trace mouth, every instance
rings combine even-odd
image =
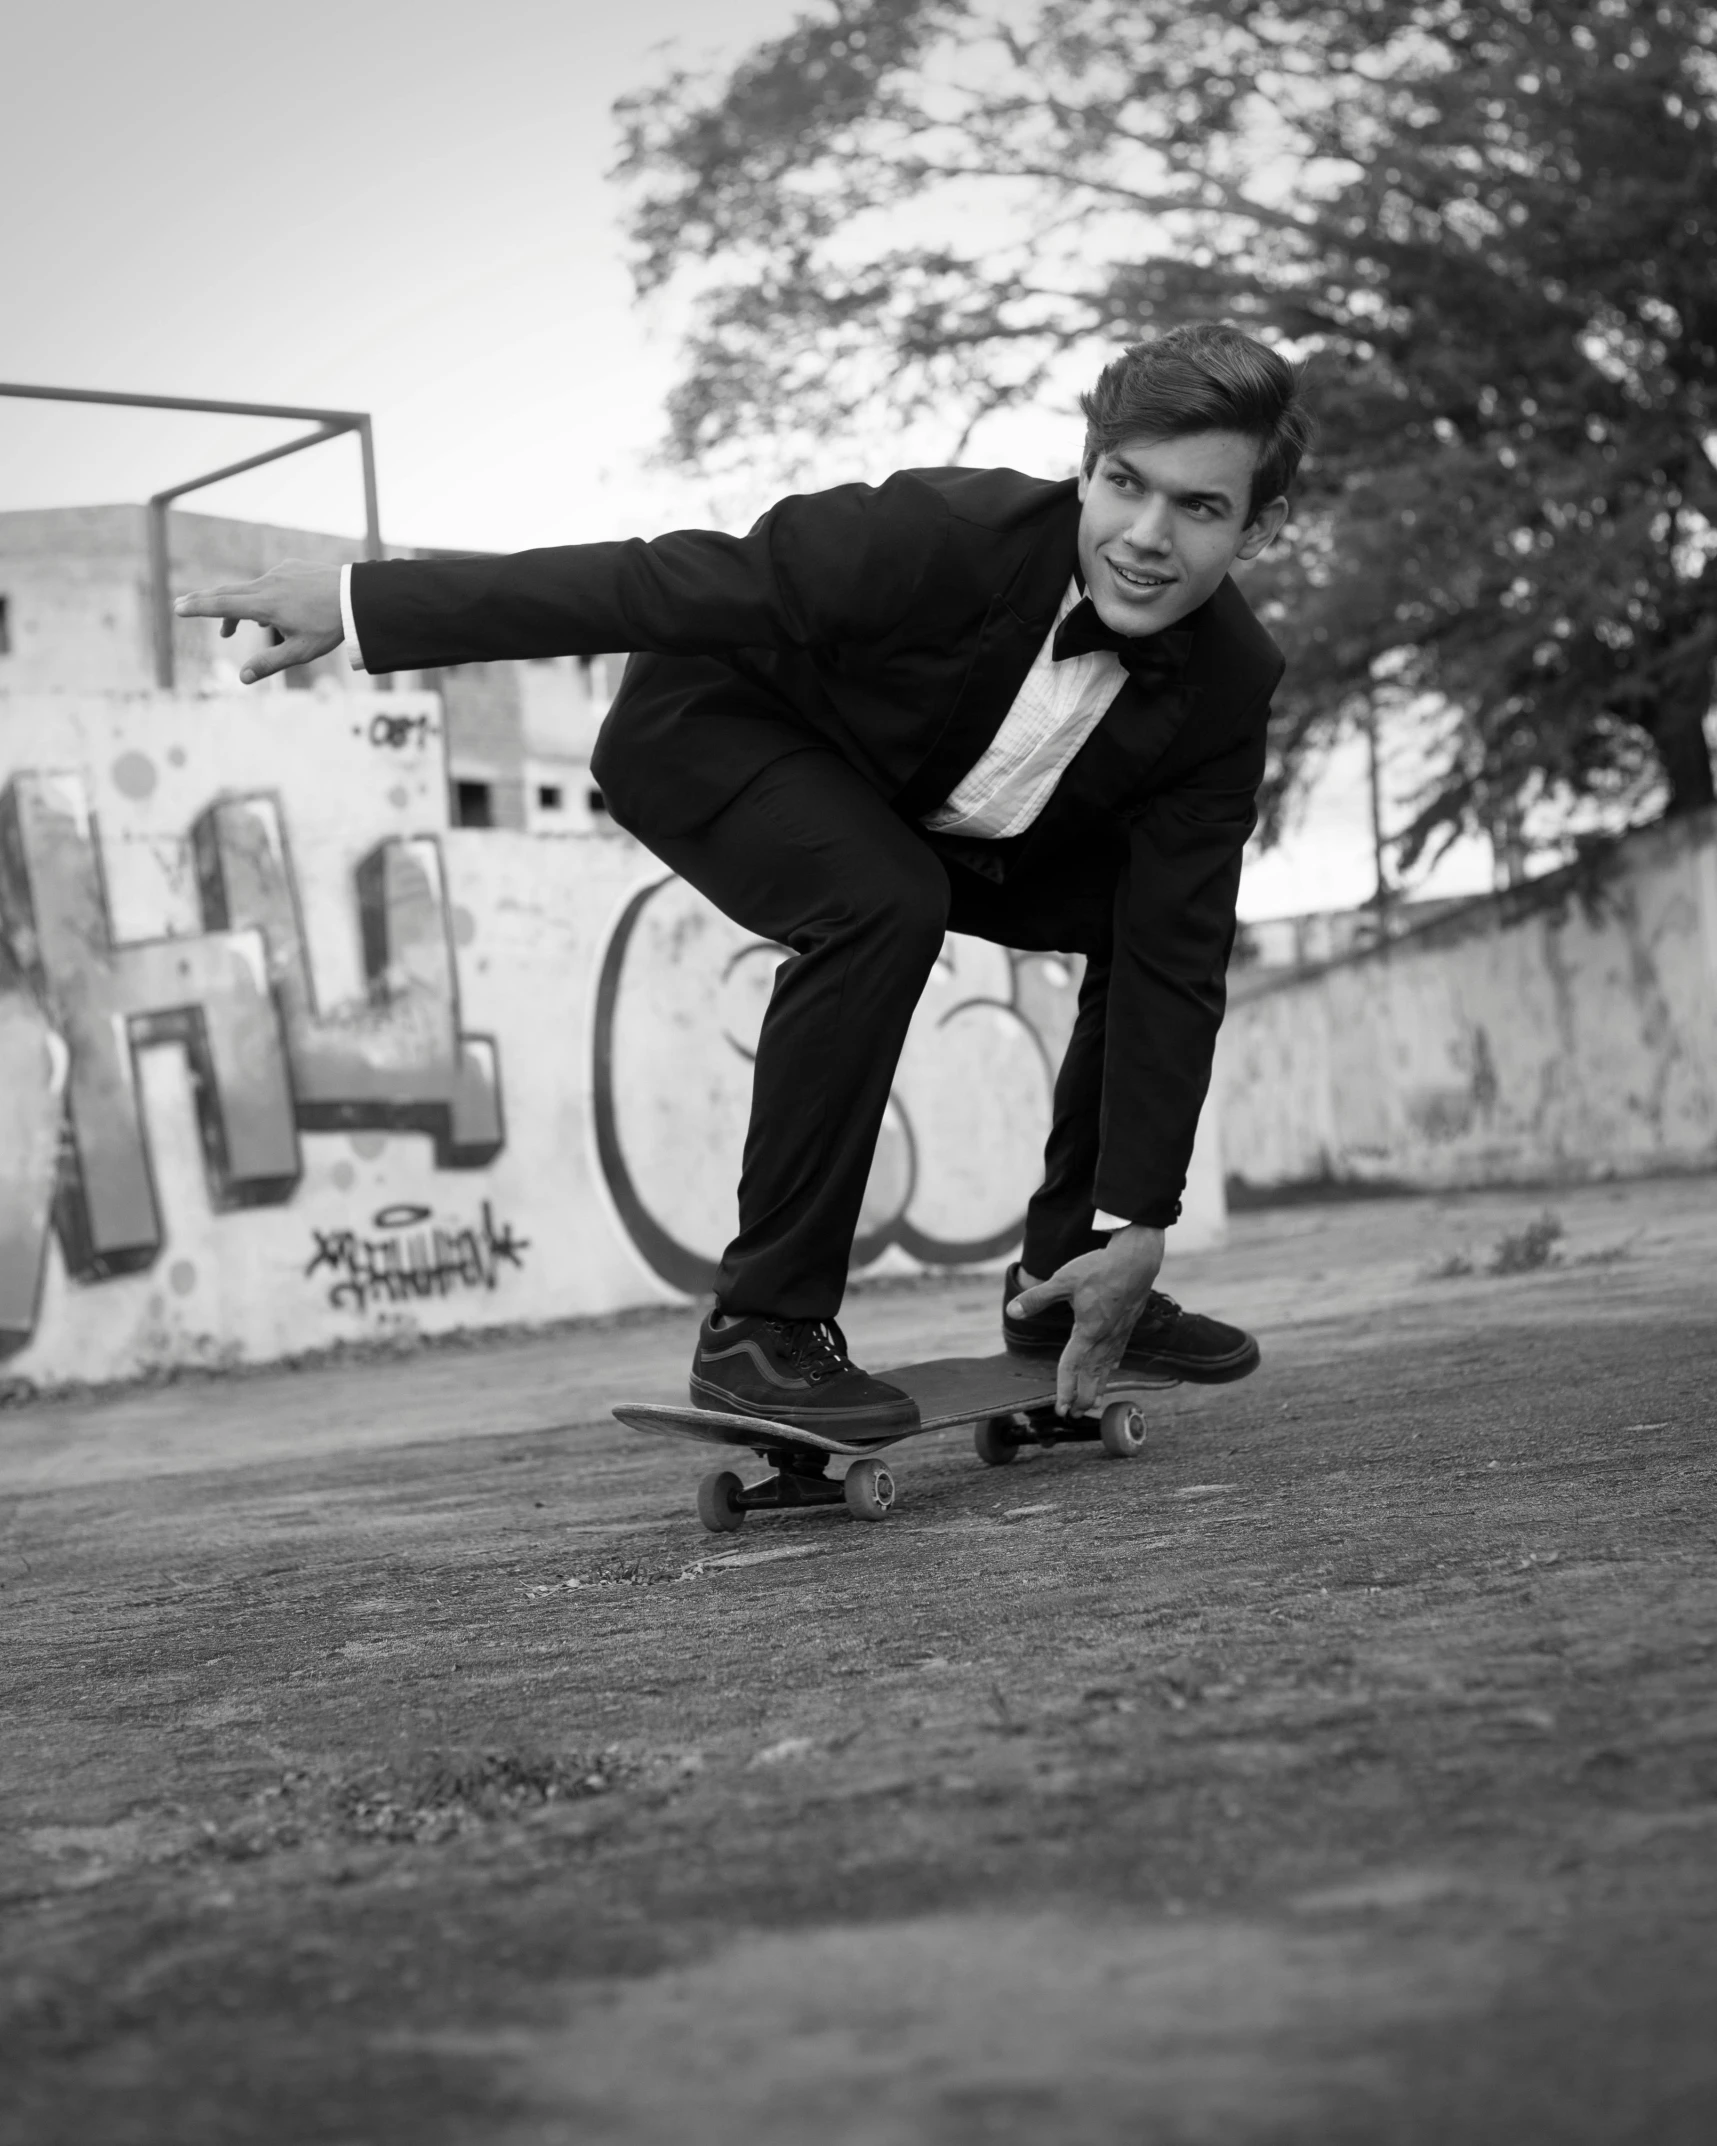
[[[1137,597],[1153,597],[1166,588],[1174,588],[1174,575],[1170,573],[1155,573],[1146,567],[1123,567],[1115,557],[1103,562],[1121,586]]]
[[[1112,557],[1105,561],[1112,575],[1124,588],[1142,595],[1152,595],[1172,585],[1175,577],[1154,572],[1150,570],[1123,566]]]

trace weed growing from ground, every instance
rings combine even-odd
[[[1557,1263],[1561,1257],[1558,1244],[1565,1234],[1564,1224],[1557,1215],[1548,1210],[1518,1231],[1504,1234],[1498,1241],[1485,1271],[1492,1276],[1504,1276],[1532,1271]]]
[[[1510,1276],[1535,1271],[1562,1263],[1560,1244],[1565,1235],[1564,1223],[1554,1212],[1547,1210],[1518,1230],[1504,1233],[1494,1244],[1490,1257],[1481,1268],[1469,1252],[1457,1251],[1426,1271],[1425,1280],[1433,1281],[1469,1277],[1482,1273],[1489,1277]],[[1625,1248],[1611,1256],[1625,1256]]]

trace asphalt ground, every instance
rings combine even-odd
[[[988,1471],[957,1432],[896,1449],[900,1504],[880,1526],[828,1509],[707,1536],[691,1509],[706,1451],[622,1431],[607,1405],[680,1390],[695,1311],[470,1346],[39,1402],[1,1412],[0,2133],[9,2146],[239,2142],[862,2146],[1296,2141],[1708,2141],[1717,2135],[1717,1182],[1702,1177],[1562,1192],[1375,1201],[1235,1217],[1226,1249],[1171,1264],[1166,1287],[1261,1334],[1265,1366],[1243,1385],[1162,1395],[1140,1460],[1065,1448]],[[867,1364],[993,1347],[999,1284],[971,1276],[856,1291],[845,1323]]]

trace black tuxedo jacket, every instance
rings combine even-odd
[[[1075,566],[1079,507],[1074,482],[958,469],[902,472],[876,488],[856,484],[780,501],[743,538],[696,531],[471,560],[374,562],[353,567],[350,598],[366,668],[379,671],[618,649],[714,659],[733,690],[673,686],[674,668],[634,661],[604,725],[592,769],[617,820],[640,835],[684,833],[713,817],[766,764],[812,739],[830,745],[909,818],[940,804],[993,740],[1049,628]],[[1097,1206],[1156,1224],[1176,1215],[1222,1014],[1243,846],[1254,825],[1270,702],[1284,659],[1229,580],[1190,618],[1191,646],[1177,687],[1126,683],[1027,834],[994,848],[1023,867],[1102,857],[1113,866],[1115,908]]]

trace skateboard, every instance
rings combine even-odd
[[[1097,1412],[1064,1420],[1055,1415],[1056,1360],[1000,1355],[942,1359],[887,1369],[877,1375],[910,1396],[921,1411],[918,1424],[885,1436],[851,1442],[771,1419],[692,1406],[626,1402],[614,1405],[615,1418],[635,1430],[752,1451],[776,1472],[749,1487],[732,1469],[716,1468],[700,1482],[696,1508],[705,1528],[716,1533],[737,1530],[749,1511],[798,1509],[844,1502],[855,1517],[881,1521],[895,1502],[894,1478],[878,1450],[932,1431],[971,1424],[977,1456],[991,1467],[1009,1464],[1023,1446],[1099,1442],[1113,1458],[1134,1458],[1146,1443],[1146,1424],[1138,1396],[1179,1384],[1173,1377],[1133,1377],[1119,1370]],[[850,1464],[841,1478],[828,1473],[833,1458]]]

